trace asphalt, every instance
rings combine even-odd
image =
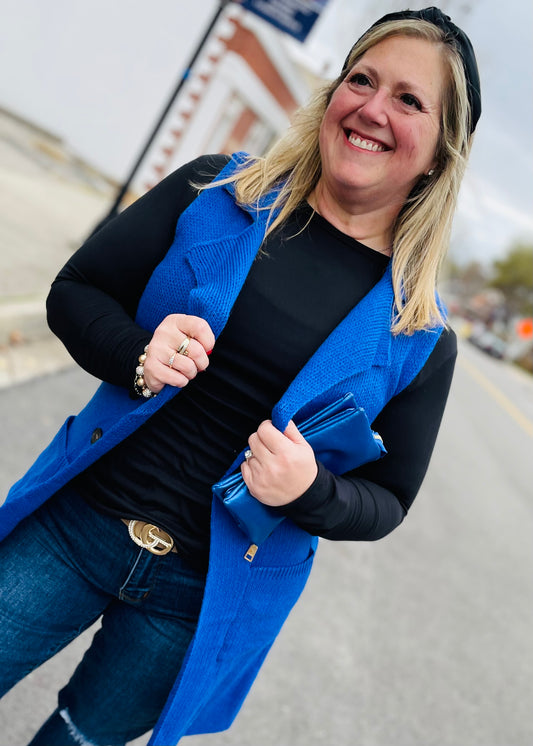
[[[533,742],[532,686],[533,676],[533,541],[531,426],[533,422],[533,379],[467,345],[462,343],[452,389],[428,476],[403,525],[379,542],[320,542],[315,566],[301,598],[282,629],[237,720],[227,732],[186,737],[179,745],[194,746],[531,746]],[[0,392],[2,423],[0,439],[0,494],[21,476],[67,416],[82,407],[97,383],[77,367]],[[94,635],[94,627],[20,682],[0,702],[0,746],[25,746],[56,705],[58,691],[66,684]],[[130,745],[145,746],[146,735]]]
[[[58,271],[107,211],[113,199],[114,184],[78,158],[59,138],[0,110],[0,255],[2,259],[0,277],[0,388],[10,387],[40,376],[68,368],[73,362],[61,344],[49,331],[46,321],[45,301],[50,285]]]

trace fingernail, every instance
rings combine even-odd
[[[212,351],[213,353],[213,349],[210,350],[206,352],[208,353],[206,353],[208,356],[211,355]]]

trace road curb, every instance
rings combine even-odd
[[[46,319],[46,295],[38,295],[38,296],[20,299],[0,300],[0,345],[4,347],[14,343],[30,343],[44,339],[50,335]]]
[[[31,342],[11,345],[0,347],[0,389],[4,389],[24,383],[36,378],[51,374],[75,366],[74,362],[60,341],[49,333],[49,335],[40,339],[36,339]]]

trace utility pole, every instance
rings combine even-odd
[[[178,82],[147,140],[132,168],[129,174],[119,190],[114,202],[106,216],[99,222],[90,235],[92,235],[117,215],[122,201],[130,186],[132,181],[147,153],[165,119],[181,90],[188,78],[195,63],[219,18],[227,5],[232,0],[219,0],[219,5],[205,32],[196,48]]]

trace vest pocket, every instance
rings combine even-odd
[[[311,569],[315,553],[312,545],[307,558],[300,563],[286,567],[268,567],[252,565],[246,586],[238,604],[233,621],[229,626],[218,656],[221,661],[228,657],[235,658],[257,654],[266,646],[270,646],[277,636],[288,615],[303,591]]]
[[[70,415],[65,421],[47,447],[41,453],[30,469],[30,471],[35,477],[39,476],[43,481],[54,474],[65,462],[69,462],[67,454],[69,433],[70,427],[75,417]]]

